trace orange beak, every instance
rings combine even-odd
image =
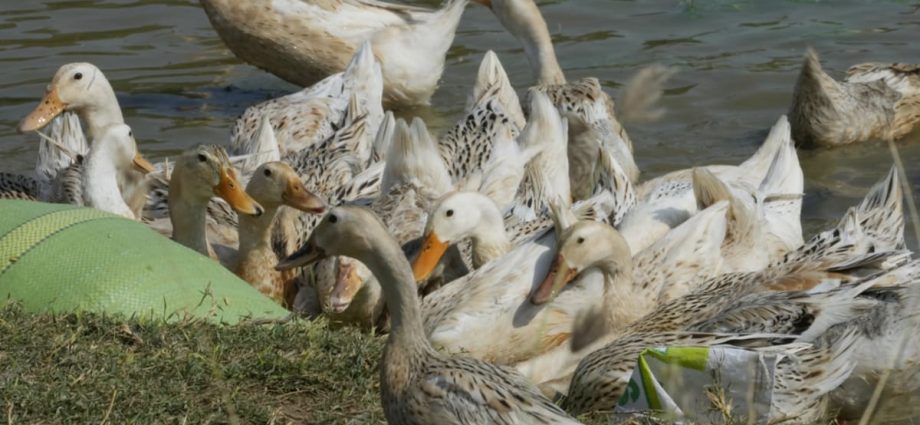
[[[436,267],[449,245],[441,241],[432,230],[426,238],[422,250],[416,258],[413,264],[413,273],[416,281],[421,281],[427,279]]]
[[[284,204],[293,208],[306,212],[318,214],[323,213],[328,206],[323,199],[307,190],[301,180],[295,174],[289,178],[288,184],[282,195],[282,200]]]
[[[257,216],[261,215],[265,210],[243,190],[236,177],[235,172],[231,167],[225,167],[221,170],[219,183],[214,189],[214,193],[228,202],[233,209],[242,214]]]
[[[17,128],[17,132],[24,133],[34,131],[42,128],[47,125],[50,121],[63,112],[67,105],[59,98],[56,89],[52,89],[47,91],[40,103],[33,111],[22,120]]]
[[[135,167],[140,170],[146,174],[156,171],[156,168],[138,152],[135,155],[132,162]]]
[[[563,255],[558,254],[550,270],[545,278],[537,288],[531,297],[531,302],[536,305],[540,305],[552,301],[561,290],[576,277],[578,273],[575,269],[569,267]]]

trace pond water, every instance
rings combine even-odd
[[[595,75],[616,98],[627,79],[644,65],[657,62],[678,68],[662,102],[669,114],[659,122],[627,127],[635,143],[635,156],[646,179],[677,168],[716,163],[738,164],[753,152],[777,118],[787,110],[805,47],[814,46],[828,70],[838,77],[852,64],[873,61],[920,63],[917,40],[920,35],[920,1],[908,1],[683,0],[557,0],[540,4],[553,35],[559,59],[569,79]],[[188,0],[75,1],[0,1],[0,170],[29,173],[37,153],[36,137],[16,134],[15,124],[34,107],[57,68],[67,62],[86,61],[97,64],[111,81],[146,156],[155,160],[197,143],[228,143],[231,123],[248,105],[299,89],[262,71],[241,63],[223,46],[197,2]],[[400,111],[400,115],[421,115],[436,132],[459,118],[483,52],[495,49],[516,86],[522,90],[534,82],[522,49],[485,7],[469,5],[448,58],[442,84],[430,107]],[[835,221],[887,172],[892,160],[886,144],[874,143],[831,150],[799,152],[807,180],[803,223],[808,234]],[[920,143],[906,141],[898,144],[912,183],[920,183]],[[436,7],[437,0],[413,3]]]

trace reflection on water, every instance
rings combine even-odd
[[[595,75],[615,95],[626,80],[644,64],[658,62],[679,68],[663,101],[670,114],[662,122],[629,127],[645,178],[677,168],[712,163],[739,163],[759,144],[774,121],[786,110],[804,47],[814,45],[828,69],[839,76],[852,64],[867,61],[917,62],[916,38],[920,27],[920,4],[916,1],[879,1],[849,0],[832,2],[757,0],[664,1],[561,0],[540,3],[557,46],[557,53],[569,79]],[[298,89],[261,71],[239,63],[223,46],[194,0],[77,1],[0,2],[0,62],[4,67],[0,83],[0,170],[27,172],[32,168],[38,144],[14,132],[16,122],[33,107],[59,64],[83,60],[97,64],[112,82],[128,120],[149,158],[162,158],[196,142],[226,143],[233,119],[249,104]],[[433,129],[449,126],[462,109],[483,52],[495,49],[516,86],[522,89],[534,81],[521,47],[485,8],[471,5],[462,21],[441,86],[430,108],[417,108],[400,114],[422,116]],[[806,176],[806,199],[803,217],[807,233],[838,218],[848,206],[855,204],[873,182],[884,175],[891,163],[887,147],[880,143],[827,151],[799,152]],[[901,143],[901,152],[913,183],[920,179],[920,143]],[[437,0],[414,3],[436,6]]]

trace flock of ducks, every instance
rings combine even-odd
[[[494,52],[485,53],[464,116],[442,136],[434,139],[421,119],[396,119],[383,105],[427,104],[437,84],[466,0],[451,0],[439,11],[369,0],[278,0],[271,2],[201,1],[212,24],[229,48],[242,59],[307,89],[249,107],[235,124],[228,150],[211,144],[191,148],[173,161],[155,166],[141,156],[109,82],[99,68],[86,62],[63,65],[55,74],[41,103],[19,124],[20,131],[42,135],[34,178],[0,172],[0,197],[86,205],[144,222],[198,253],[214,258],[272,299],[303,314],[389,333],[381,366],[382,401],[387,420],[392,424],[577,423],[574,414],[613,410],[625,390],[638,354],[646,347],[740,345],[753,350],[785,353],[775,370],[770,422],[812,423],[825,417],[856,418],[864,411],[875,383],[888,370],[886,420],[917,414],[904,399],[920,389],[920,344],[913,340],[920,264],[904,244],[902,177],[893,169],[832,227],[805,241],[800,222],[804,181],[794,145],[829,146],[879,139],[896,140],[913,131],[920,118],[920,65],[856,64],[841,83],[824,72],[813,50],[807,52],[788,117],[780,117],[759,149],[743,164],[695,167],[641,182],[629,135],[618,119],[613,102],[594,77],[568,82],[556,58],[547,26],[533,0],[480,0],[523,45],[537,80],[520,99]],[[655,116],[654,103],[670,70],[654,66],[639,72],[620,106],[620,116]]]

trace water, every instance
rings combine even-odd
[[[787,108],[803,52],[809,44],[819,52],[826,68],[839,77],[852,64],[869,61],[918,62],[916,43],[920,28],[920,2],[839,0],[835,2],[758,0],[663,1],[568,0],[540,3],[553,36],[558,57],[569,79],[597,76],[616,98],[623,84],[643,65],[658,62],[681,70],[669,83],[663,104],[669,112],[662,122],[627,127],[636,145],[636,158],[646,179],[677,168],[716,163],[736,164],[751,155],[770,127]],[[0,1],[0,170],[30,172],[38,150],[34,138],[15,134],[15,124],[34,107],[57,68],[67,62],[88,61],[100,66],[115,88],[129,124],[133,127],[145,155],[154,160],[201,142],[227,144],[232,121],[249,105],[298,88],[240,62],[222,44],[197,2],[188,0],[110,1]],[[446,71],[432,107],[400,112],[422,116],[433,129],[443,129],[459,117],[483,52],[495,49],[517,88],[524,89],[534,81],[518,41],[505,32],[488,9],[470,4],[448,56]],[[892,162],[886,144],[872,143],[854,147],[799,153],[806,177],[806,194],[803,221],[807,234],[837,220],[848,207],[858,202],[870,185],[884,175]],[[920,143],[903,142],[899,146],[912,183],[920,181]],[[437,1],[415,2],[434,7]]]

